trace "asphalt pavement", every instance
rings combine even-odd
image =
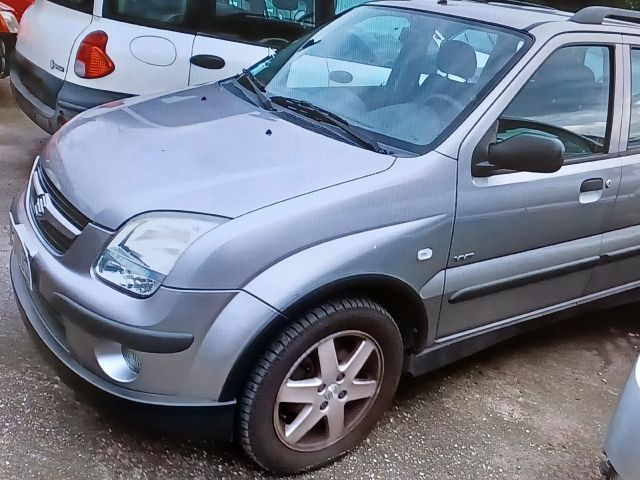
[[[361,446],[330,467],[298,478],[323,480],[406,479],[511,479],[595,480],[606,426],[640,346],[640,307],[632,306],[579,317],[509,342],[421,378],[404,378],[395,402],[375,433]],[[6,79],[0,82],[0,245],[0,455],[0,480],[53,479],[57,480],[128,479],[218,479],[271,478],[253,466],[238,446],[191,439],[185,433],[177,437],[124,419],[124,411],[90,403],[63,384],[32,344],[19,318],[9,280],[8,210],[12,198],[27,178],[35,155],[48,137],[15,107]]]

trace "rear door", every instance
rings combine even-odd
[[[197,85],[222,79],[236,74],[259,61],[270,53],[285,46],[308,32],[321,22],[319,9],[316,8],[316,0],[302,0],[295,2],[288,0],[205,0],[197,35],[194,43],[189,85]]]
[[[37,0],[32,8],[28,9],[22,19],[17,47],[17,52],[29,62],[42,69],[59,79],[64,80],[67,71],[74,68],[70,58],[75,42],[92,21],[93,0]]]

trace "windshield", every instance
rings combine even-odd
[[[355,8],[324,28],[286,48],[274,57],[267,59],[250,69],[269,97],[293,99],[306,102],[338,116],[352,127],[365,131],[382,144],[415,153],[423,153],[452,127],[467,109],[476,105],[488,85],[499,79],[507,66],[522,52],[530,38],[518,32],[432,13],[381,6],[365,6]]]

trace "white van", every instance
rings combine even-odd
[[[37,0],[23,17],[11,73],[11,82],[18,105],[37,124],[51,134],[75,115],[89,108],[131,96],[182,88],[214,81],[234,75],[268,55],[272,50],[281,48],[342,12],[366,0]]]

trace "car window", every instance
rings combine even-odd
[[[336,8],[335,13],[339,14],[349,9],[362,4],[369,0],[337,0],[336,3]]]
[[[607,135],[609,122],[611,79],[612,49],[604,46],[569,46],[559,50],[546,60],[502,115],[499,125],[498,139],[502,140],[524,133],[529,133],[556,138],[563,142],[568,158],[606,153],[608,145]]]
[[[53,3],[75,10],[87,13],[92,13],[93,9],[93,0],[49,0]]]
[[[640,49],[632,49],[631,54],[632,79],[631,84],[631,103],[631,122],[629,134],[629,148],[636,148],[640,147]]]
[[[184,23],[187,12],[187,0],[113,0],[109,3],[113,12],[119,16],[142,19],[156,23],[162,23],[178,25]]]
[[[316,0],[105,0],[105,16],[154,27],[176,29],[205,33],[238,41],[256,43],[279,48],[307,33],[316,26]]]
[[[301,100],[337,114],[358,127],[386,137],[384,141],[400,142],[404,151],[424,151],[469,107],[482,97],[483,88],[496,79],[518,52],[518,46],[528,39],[519,32],[448,16],[405,9],[367,5],[351,10],[329,25],[313,34],[298,48],[259,63],[252,70],[270,95]],[[490,50],[490,57],[463,40],[478,42],[483,50]],[[486,56],[481,64],[478,60],[480,53]]]

